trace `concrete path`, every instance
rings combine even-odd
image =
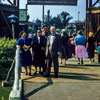
[[[45,78],[38,74],[39,75],[33,76],[26,76],[24,72],[24,68],[22,71],[21,78],[23,79],[24,83],[24,95],[23,100],[100,100],[100,64],[97,63],[97,59],[96,62],[93,64],[89,64],[88,62],[90,61],[87,59],[85,59],[84,65],[79,65],[77,64],[77,60],[74,58],[67,61],[67,65],[65,66],[62,64],[59,69],[59,78],[55,79],[56,78],[53,78],[54,73],[53,72],[53,66],[52,69],[51,77],[47,78]],[[32,67],[32,73],[34,73],[34,67]]]
[[[100,82],[75,82],[59,83],[33,83],[25,82],[24,85],[25,85],[24,90],[25,88],[25,98],[28,98],[23,100],[100,100]]]

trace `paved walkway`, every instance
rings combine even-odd
[[[100,64],[97,63],[97,59],[94,64],[88,64],[89,60],[87,59],[84,60],[84,65],[79,65],[77,64],[77,60],[74,58],[67,61],[67,65],[65,66],[62,64],[59,69],[59,78],[55,79],[54,77],[53,79],[53,66],[52,69],[51,77],[47,78],[45,78],[38,74],[39,75],[33,76],[26,76],[24,72],[24,68],[22,71],[21,77],[24,81],[24,100],[100,100]],[[34,73],[34,67],[32,67],[32,73]]]

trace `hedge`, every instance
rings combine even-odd
[[[16,46],[16,40],[8,39],[10,38],[2,37],[4,38],[0,38],[0,80],[3,79],[5,79],[8,71],[10,67],[15,55],[15,51],[16,47],[15,44]]]

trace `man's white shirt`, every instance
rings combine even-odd
[[[40,37],[36,37],[38,38],[38,42],[40,45]]]

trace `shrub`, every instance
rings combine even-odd
[[[0,38],[0,79],[5,79],[8,71],[14,58],[15,54],[15,48],[16,50],[15,43],[16,45],[16,40],[8,39],[10,38],[2,37],[4,38]]]

